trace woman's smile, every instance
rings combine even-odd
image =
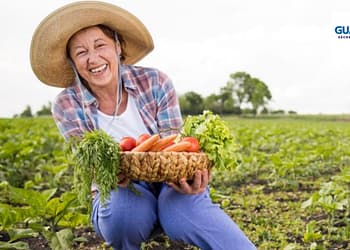
[[[89,71],[93,73],[99,73],[105,71],[107,68],[107,64],[103,64],[105,65],[102,65],[96,68],[91,68]]]

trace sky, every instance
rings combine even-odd
[[[149,0],[145,1],[127,0],[105,0],[127,10],[139,18],[149,30],[154,40],[155,49],[136,65],[154,67],[166,73],[172,80],[179,95],[192,90],[205,97],[213,93],[218,94],[221,87],[225,86],[232,73],[243,71],[263,81],[271,91],[272,99],[268,107],[272,109],[292,110],[302,114],[350,114],[350,38],[339,39],[334,29],[339,25],[346,31],[350,29],[350,1],[346,0],[227,0]],[[22,112],[28,104],[34,113],[53,100],[62,89],[45,85],[38,80],[32,71],[29,59],[29,51],[32,35],[43,18],[56,9],[64,5],[76,1],[52,0],[38,0],[32,1],[13,0],[0,2],[0,19],[2,35],[0,42],[0,83],[2,87],[0,93],[0,117],[11,117]]]

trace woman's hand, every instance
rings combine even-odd
[[[126,175],[120,174],[118,176],[118,181],[117,185],[122,188],[128,187],[127,186],[130,180],[129,179],[124,176]]]
[[[201,171],[200,170],[196,172],[194,177],[193,182],[189,183],[187,181],[185,178],[180,179],[178,183],[172,183],[174,182],[167,183],[169,186],[173,188],[178,192],[185,194],[198,194],[204,192],[209,182],[210,176],[210,172],[206,169],[205,169]]]

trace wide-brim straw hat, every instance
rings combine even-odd
[[[30,59],[32,68],[39,80],[48,85],[59,87],[69,87],[74,81],[75,76],[72,68],[67,59],[66,51],[66,47],[69,40],[76,32],[84,28],[100,24],[107,26],[122,36],[125,43],[124,49],[125,57],[123,63],[128,64],[133,64],[140,60],[150,52],[154,47],[152,38],[148,30],[139,19],[129,12],[117,6],[108,3],[95,1],[82,1],[66,5],[56,10],[47,16],[39,25],[34,33],[31,44],[30,53]]]

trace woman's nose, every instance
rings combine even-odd
[[[99,53],[96,51],[90,51],[88,55],[88,63],[93,63],[97,61],[99,57]]]

